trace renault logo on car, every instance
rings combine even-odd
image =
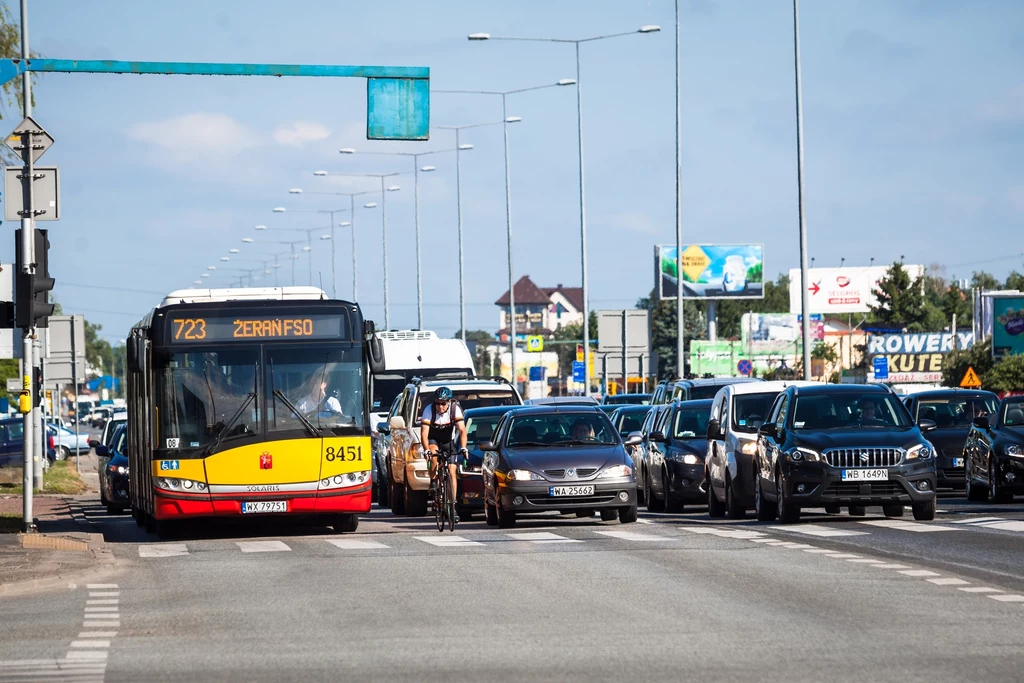
[[[571,478],[575,476],[575,470],[572,468],[570,468],[566,470],[566,476]]]

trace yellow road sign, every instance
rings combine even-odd
[[[543,336],[536,335],[526,336],[526,343],[527,351],[532,352],[543,352]]]
[[[691,245],[684,250],[682,254],[682,262],[683,272],[687,279],[695,283],[711,263],[711,260],[699,245]]]
[[[960,384],[960,387],[965,388],[982,388],[982,383],[979,377],[973,367],[969,367]]]

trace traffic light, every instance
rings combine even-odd
[[[49,302],[49,292],[54,288],[55,280],[49,277],[48,266],[48,256],[49,242],[46,230],[35,230],[35,273],[22,273],[21,228],[15,231],[16,268],[15,277],[15,308],[16,326],[23,329],[48,326],[48,317],[53,314],[54,305]]]

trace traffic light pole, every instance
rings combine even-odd
[[[24,328],[23,343],[24,372],[23,377],[23,398],[21,407],[23,414],[23,531],[28,532],[36,530],[33,516],[34,462],[34,427],[36,423],[34,412],[33,389],[34,347],[35,329],[34,324],[30,319],[29,326]],[[24,165],[22,176],[23,204],[24,211],[21,218],[21,261],[23,273],[34,273],[34,255],[33,196],[32,187],[33,165],[32,134],[26,131],[21,140]],[[29,59],[27,15],[27,0],[21,0],[21,43],[22,59]],[[31,116],[31,87],[30,74],[25,72],[22,82],[23,110],[26,117]]]

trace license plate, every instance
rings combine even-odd
[[[888,470],[884,469],[845,469],[841,471],[841,477],[843,481],[884,481],[889,479]]]
[[[243,514],[252,513],[265,513],[288,512],[287,501],[255,501],[251,502],[243,502],[241,510]]]
[[[595,487],[592,485],[581,485],[577,486],[558,486],[550,487],[549,491],[551,496],[556,497],[589,496],[594,495]]]
[[[957,468],[963,468],[965,465],[964,458],[952,458],[952,467]]]

